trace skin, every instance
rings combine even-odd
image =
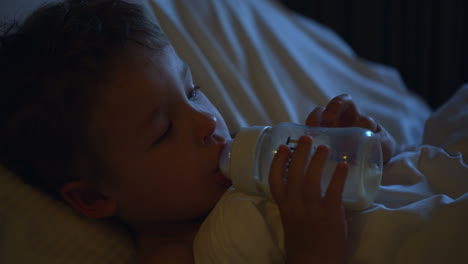
[[[114,67],[110,70],[112,78],[99,88],[100,94],[90,122],[90,133],[108,172],[98,184],[90,184],[84,181],[77,181],[66,184],[62,189],[62,196],[76,209],[89,217],[102,217],[115,216],[128,224],[135,233],[140,259],[143,263],[162,260],[166,257],[179,258],[181,263],[192,260],[192,246],[193,238],[202,220],[209,212],[231,184],[229,180],[220,172],[218,165],[221,151],[227,141],[231,139],[228,129],[221,115],[201,91],[195,88],[189,68],[176,54],[172,47],[168,46],[160,53],[140,48],[126,54],[119,55],[118,60],[113,63]]]
[[[60,193],[69,204],[84,215],[95,218],[116,217],[128,224],[134,233],[140,263],[193,263],[193,240],[202,221],[232,183],[219,170],[220,153],[231,137],[223,118],[203,93],[195,88],[189,68],[177,55],[170,45],[169,46],[160,52],[139,48],[120,54],[111,65],[110,74],[112,78],[99,87],[99,96],[91,118],[89,134],[93,137],[98,154],[108,171],[97,183],[79,179],[65,184]],[[320,180],[329,148],[320,146],[309,163],[308,159],[312,144],[312,137],[302,137],[293,155],[286,146],[281,146],[272,163],[270,177],[272,193],[280,209],[284,229],[288,263],[343,263],[346,252],[346,224],[341,198],[347,167],[342,163],[337,168],[325,196],[321,197]],[[313,110],[305,124],[317,126],[334,119],[327,112],[338,109],[330,103],[326,110]],[[347,106],[334,117],[338,120],[346,118],[350,108],[355,107],[353,101],[338,99],[340,106]],[[282,179],[289,159],[291,159],[286,184]]]
[[[324,167],[330,150],[325,146],[319,146],[309,163],[309,159],[313,140],[310,136],[302,136],[299,141],[298,145],[291,158],[291,162],[288,171],[288,182],[283,181],[284,172],[291,154],[289,148],[283,145],[279,149],[273,160],[270,172],[269,181],[272,194],[279,208],[285,235],[285,248],[287,256],[287,263],[344,263],[346,254],[347,227],[344,209],[342,205],[342,194],[348,169],[347,165],[341,163],[337,165],[332,179],[324,196],[321,196],[321,180]]]
[[[326,107],[316,107],[308,116],[306,120],[306,125],[316,127],[358,127],[365,128],[373,132],[379,139],[381,143],[383,158],[383,163],[386,164],[394,154],[396,145],[394,138],[378,123],[371,117],[361,114],[350,95],[346,94],[342,94],[334,98],[328,103]]]
[[[346,257],[347,226],[344,209],[342,205],[342,194],[348,170],[347,164],[338,164],[325,195],[321,198],[321,181],[324,165],[330,151],[326,146],[319,146],[309,163],[308,161],[313,140],[311,137],[305,136],[300,138],[298,146],[292,155],[287,146],[280,146],[271,166],[269,182],[272,194],[279,207],[285,234],[285,244],[288,263],[345,263]],[[361,114],[349,95],[343,94],[332,99],[325,108],[317,107],[309,114],[306,120],[306,125],[317,127],[360,127],[373,131],[380,140],[385,164],[393,155],[396,142],[387,131],[372,118]],[[289,158],[291,163],[288,169],[288,182],[282,180]]]

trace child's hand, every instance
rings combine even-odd
[[[293,154],[287,173],[287,181],[283,180],[290,155],[290,149],[284,145],[280,146],[273,160],[270,172],[269,181],[272,194],[279,207],[285,235],[285,245],[288,263],[343,263],[346,253],[347,228],[342,200],[342,194],[348,169],[347,165],[341,163],[337,166],[324,198],[321,194],[321,177],[329,152],[328,146],[319,146],[309,163],[312,144],[312,138],[308,136],[302,136]]]
[[[381,143],[383,156],[383,163],[385,164],[393,155],[396,143],[392,136],[379,124],[372,118],[368,116],[360,114],[355,104],[352,100],[351,96],[344,94],[332,99],[325,108],[321,107],[316,107],[308,116],[306,120],[306,125],[317,127],[317,126],[324,127],[359,127],[367,129],[375,133],[377,137],[379,137]]]

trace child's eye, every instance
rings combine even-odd
[[[194,85],[190,91],[188,92],[187,97],[190,100],[196,100],[198,96],[200,88],[199,86]]]
[[[163,134],[156,139],[153,144],[154,145],[156,145],[160,143],[166,138],[167,138],[169,134],[170,136],[171,129],[172,131],[173,124],[174,123],[170,122],[167,127]]]

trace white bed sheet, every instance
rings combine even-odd
[[[208,96],[219,109],[233,132],[242,126],[272,124],[288,121],[298,123],[303,123],[308,113],[317,105],[324,105],[337,94],[347,93],[351,94],[363,112],[369,114],[384,125],[393,135],[403,149],[420,143],[423,129],[423,123],[430,113],[429,108],[422,101],[407,90],[398,73],[392,68],[362,60],[356,56],[349,46],[330,30],[310,20],[291,12],[272,0],[180,0],[176,1],[146,1],[147,8],[157,15],[159,22],[173,43],[180,56],[191,66],[195,82],[205,89]]]
[[[350,238],[352,245],[353,260],[357,263],[468,263],[468,130],[468,85],[465,85],[446,103],[432,115],[426,123],[423,145],[413,151],[409,151],[396,156],[385,166],[382,183],[374,208],[351,215]]]
[[[182,58],[191,66],[195,82],[201,86],[226,119],[233,133],[241,126],[259,124],[273,124],[285,121],[302,123],[309,111],[317,105],[322,105],[337,94],[350,93],[365,112],[373,116],[390,130],[405,149],[421,142],[424,120],[429,116],[430,110],[419,98],[407,91],[397,72],[393,69],[361,60],[353,52],[337,35],[321,25],[290,12],[272,0],[133,0],[144,5],[149,14],[158,20]],[[65,258],[67,263],[131,263],[134,259],[134,252],[127,234],[121,230],[104,228],[98,223],[80,218],[70,210],[46,197],[18,180],[7,172],[0,171],[0,263],[64,263]],[[47,0],[18,0],[0,2],[0,18],[22,17]]]
[[[347,212],[348,232],[349,263],[364,263],[395,264],[468,263],[468,166],[466,162],[468,155],[468,85],[462,89],[427,121],[425,137],[426,144],[393,157],[384,168],[382,183],[374,203],[371,207],[363,211]],[[250,263],[261,264],[284,263],[285,258],[283,230],[277,206],[267,199],[245,195],[234,191],[226,193],[201,227],[195,241],[195,257],[198,263],[208,264],[215,263]],[[431,141],[435,145],[426,145]]]

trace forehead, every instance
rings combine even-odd
[[[181,73],[186,66],[184,62],[180,60],[173,49],[170,46],[159,51],[155,51],[142,49],[121,54],[113,60],[109,69],[107,77],[98,88],[98,93],[94,109],[91,115],[92,129],[98,129],[104,134],[116,133],[116,130],[124,133],[129,134],[134,127],[138,125],[149,111],[162,102],[169,91],[169,88],[180,87],[181,78]],[[98,132],[94,130],[93,133]]]
[[[134,81],[138,78],[145,77],[159,78],[158,80],[164,79],[164,74],[173,71],[177,71],[183,64],[172,47],[173,46],[168,46],[160,50],[152,50],[145,48],[141,48],[131,49],[114,56],[113,60],[110,61],[110,65],[106,82],[113,84],[126,81]]]
[[[98,101],[101,105],[108,103],[115,106],[128,104],[135,100],[141,100],[140,93],[149,92],[160,92],[162,87],[166,87],[169,82],[173,82],[185,65],[179,58],[172,47],[168,46],[162,50],[156,51],[143,48],[129,51],[118,55],[111,61],[107,76],[99,88],[100,94]]]

